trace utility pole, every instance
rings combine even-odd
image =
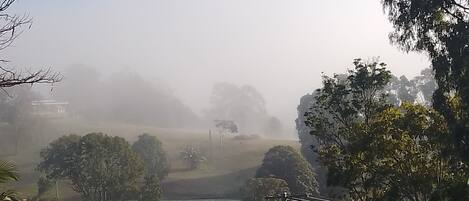
[[[210,129],[209,131],[209,161],[212,162],[213,160],[213,149],[212,138],[212,134]]]
[[[219,132],[220,142],[220,147],[222,153],[223,151],[223,133],[221,132]]]
[[[59,181],[58,179],[55,181],[56,187],[55,191],[56,189],[56,199],[59,200],[60,200],[59,195]]]

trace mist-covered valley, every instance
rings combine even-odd
[[[0,0],[0,201],[154,201],[169,200],[264,201],[311,200],[331,201],[400,200],[406,201],[469,200],[469,104],[469,27],[469,1],[375,0],[351,1],[332,0],[328,1],[308,0],[289,1],[257,0],[218,1],[214,0],[137,0],[64,1],[50,0]]]

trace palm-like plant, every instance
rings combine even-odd
[[[190,169],[194,169],[198,168],[201,163],[206,160],[206,159],[202,152],[196,147],[189,145],[182,150],[180,154],[180,158],[188,165]]]
[[[11,181],[17,181],[19,178],[16,168],[12,163],[6,161],[0,160],[0,184],[2,184]]]
[[[0,185],[11,181],[17,181],[19,178],[16,168],[12,163],[6,161],[0,160]],[[11,190],[3,191],[4,190],[0,191],[0,201],[15,201],[19,200],[16,195],[16,192]]]

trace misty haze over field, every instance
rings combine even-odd
[[[177,201],[283,201],[292,200],[357,201],[380,200],[420,201],[469,201],[469,0],[158,0],[0,0],[0,201]]]
[[[244,0],[229,1],[211,0],[163,0],[159,1],[149,0],[128,1],[120,0],[78,1],[44,0],[22,0],[16,2],[9,12],[16,13],[26,13],[34,18],[33,26],[24,32],[6,52],[6,58],[13,61],[15,66],[26,67],[50,67],[64,73],[65,77],[62,83],[55,84],[57,89],[68,82],[67,69],[83,66],[95,69],[103,81],[116,73],[128,72],[140,76],[155,87],[166,91],[199,116],[211,108],[210,101],[215,83],[231,83],[240,87],[244,85],[252,86],[264,97],[267,114],[276,117],[282,122],[285,131],[294,137],[294,120],[297,115],[296,106],[300,103],[298,98],[320,86],[322,72],[329,75],[335,72],[344,72],[351,67],[352,58],[370,59],[380,55],[380,60],[387,63],[389,68],[395,75],[413,77],[429,65],[426,56],[400,51],[389,43],[388,35],[392,28],[383,12],[380,1],[374,0],[347,1],[339,0],[300,0],[296,1],[262,0],[258,1]],[[46,91],[55,97],[59,90]]]

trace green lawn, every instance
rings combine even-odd
[[[101,132],[126,138],[131,143],[136,140],[138,135],[145,132],[157,136],[162,142],[171,159],[172,167],[171,173],[162,183],[165,198],[169,199],[223,197],[236,197],[240,187],[251,177],[255,174],[256,169],[261,163],[265,152],[274,145],[290,145],[297,148],[300,144],[292,140],[270,140],[266,139],[244,140],[234,140],[229,136],[225,137],[221,147],[218,135],[212,133],[212,142],[210,146],[208,131],[180,130],[131,125],[113,124],[91,124],[60,121],[49,123],[50,129],[35,129],[37,145],[33,146],[22,147],[16,156],[2,157],[17,163],[21,176],[21,181],[10,184],[9,188],[14,188],[26,195],[32,196],[37,193],[36,182],[39,175],[34,169],[39,160],[39,150],[48,142],[61,135],[70,133],[83,134],[91,132]],[[188,170],[178,158],[180,150],[187,144],[199,146],[209,158],[198,170]],[[59,194],[62,200],[78,200],[78,195],[72,191],[68,181],[60,181],[59,186]],[[53,192],[49,192],[47,196],[55,197],[55,188]]]

